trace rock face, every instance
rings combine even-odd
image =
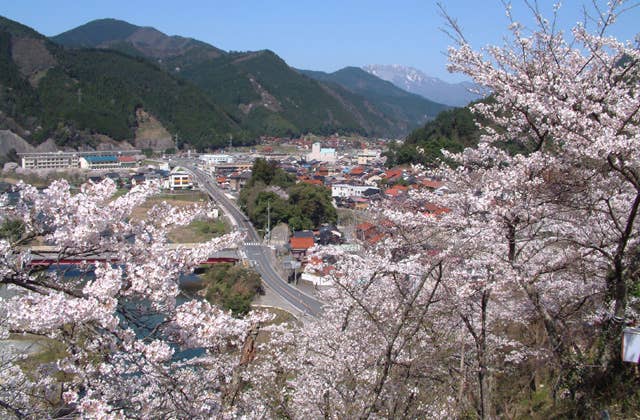
[[[12,148],[18,153],[46,152],[49,153],[61,150],[56,144],[54,139],[50,138],[36,147],[32,146],[25,140],[16,134],[9,130],[0,130],[0,157],[6,157]],[[89,146],[78,148],[80,150],[131,150],[135,148],[129,142],[123,141],[115,141],[107,136],[96,134],[91,135],[91,142],[95,147]],[[162,145],[174,143],[163,142],[162,138],[158,142]],[[66,147],[64,151],[74,151],[74,148]],[[152,142],[157,140],[148,140]],[[165,148],[174,146],[166,146]]]
[[[135,134],[134,146],[139,149],[149,148],[155,150],[163,150],[176,147],[171,135],[157,119],[152,115],[141,108],[136,109],[137,128]]]
[[[47,140],[36,147],[35,150],[37,152],[55,152],[59,150],[60,150],[53,139],[52,138],[48,138]]]
[[[8,173],[13,172],[17,169],[19,165],[17,163],[13,162],[8,162],[4,164],[2,172],[4,173]]]
[[[12,148],[18,153],[22,153],[33,152],[37,150],[32,146],[25,140],[9,130],[0,130],[0,156],[6,156]]]
[[[12,59],[17,65],[21,75],[28,78],[32,85],[36,85],[43,72],[56,65],[56,61],[46,47],[43,39],[37,39],[30,37],[11,37],[11,44]]]
[[[104,135],[95,134],[91,136],[96,143],[95,150],[103,151],[120,150],[131,150],[135,148],[128,142],[126,141],[118,141],[114,140],[109,137]]]

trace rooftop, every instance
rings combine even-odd
[[[112,163],[118,162],[118,160],[115,156],[111,155],[109,156],[84,156],[84,158],[87,162],[94,163],[109,163],[114,162]]]
[[[294,237],[290,238],[290,245],[291,249],[296,250],[305,250],[310,248],[314,246],[314,241],[313,237]]]

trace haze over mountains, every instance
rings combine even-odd
[[[449,83],[437,78],[428,76],[419,70],[411,67],[399,65],[367,65],[363,67],[365,71],[381,79],[388,81],[405,90],[422,96],[436,102],[457,107],[465,106],[475,100],[479,99],[484,95],[479,95],[469,90],[478,88],[471,82]]]
[[[48,39],[32,29],[0,16],[0,129],[8,129],[36,145],[51,137],[62,147],[94,146],[105,141],[127,141],[137,147],[151,146],[164,147],[177,137],[179,146],[187,144],[200,149],[222,147],[233,137],[235,144],[250,144],[260,135],[288,136],[311,132],[322,135],[338,132],[387,137],[401,137],[434,117],[448,106],[405,91],[358,68],[349,67],[330,74],[292,69],[272,51],[228,52],[194,39],[167,35],[155,29],[113,19],[96,20]],[[158,146],[148,142],[149,133],[161,133],[166,142]]]
[[[375,105],[386,114],[399,121],[406,122],[407,128],[417,123],[421,125],[432,118],[444,109],[442,105],[401,89],[389,82],[370,74],[358,67],[347,67],[332,73],[327,73],[318,71],[302,70],[299,71],[311,78],[330,85],[338,85],[364,98]]]

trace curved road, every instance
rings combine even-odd
[[[261,276],[266,286],[303,313],[316,316],[322,311],[322,302],[290,285],[273,269],[270,256],[272,251],[268,246],[261,245],[261,239],[249,220],[212,180],[206,173],[199,169],[191,162],[183,160],[176,160],[178,164],[191,172],[201,188],[219,204],[231,220],[235,228],[246,233],[246,238],[242,248],[249,260],[253,262],[254,267]]]

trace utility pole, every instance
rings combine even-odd
[[[266,234],[267,236],[267,245],[271,244],[270,243],[270,200],[268,200],[268,205],[267,209],[268,213],[267,230]]]

